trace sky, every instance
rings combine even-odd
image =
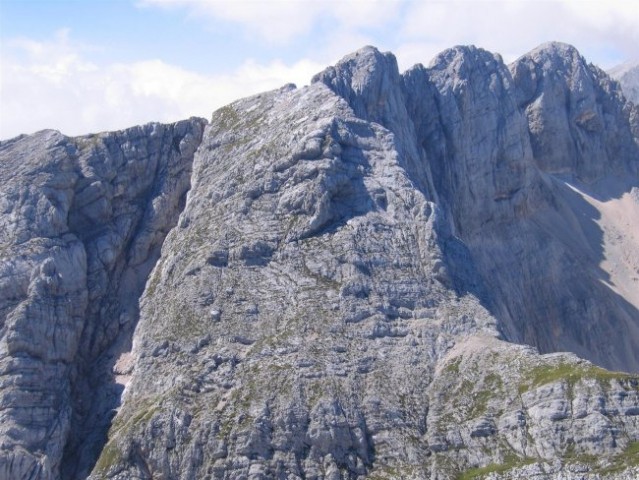
[[[435,54],[455,45],[471,44],[500,54],[507,64],[546,41],[561,41],[574,45],[587,60],[605,69],[639,57],[639,1],[627,0],[265,0],[0,0],[0,140],[50,127],[71,136],[118,129],[152,121],[171,122],[192,116],[210,117],[212,112],[236,99],[292,83],[300,87],[309,83],[312,76],[351,52],[369,44],[395,54],[402,71],[419,62],[427,66]]]

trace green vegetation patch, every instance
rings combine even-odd
[[[446,365],[444,369],[445,373],[455,374],[459,374],[460,370],[461,357],[457,357]]]
[[[130,407],[126,412],[122,412],[116,416],[111,428],[111,432],[116,432],[123,429],[129,431],[134,428],[151,420],[156,413],[160,410],[160,404],[159,400],[148,399],[139,402],[134,407]]]
[[[490,399],[495,397],[496,393],[503,388],[503,382],[500,376],[494,373],[491,373],[485,377],[483,382],[482,389],[472,393],[471,397],[472,401],[471,408],[469,414],[469,418],[474,418],[485,414],[488,408],[488,403]]]
[[[535,463],[535,459],[527,457],[522,458],[512,454],[505,456],[503,463],[492,463],[483,467],[472,468],[460,474],[457,478],[457,480],[469,480],[481,478],[492,473],[501,474],[515,468],[520,468]]]
[[[106,444],[101,453],[96,464],[94,469],[96,473],[106,475],[112,467],[116,465],[121,462],[122,458],[122,453],[118,447],[114,445],[114,441],[111,441]]]
[[[624,471],[626,469],[639,466],[639,441],[633,441],[628,444],[625,450],[612,458],[611,462],[608,466],[597,469],[597,473],[604,475],[614,475]]]
[[[574,448],[567,451],[563,458],[568,464],[584,464],[588,466],[591,472],[606,477],[610,475],[614,478],[617,474],[621,473],[630,468],[639,466],[639,441],[631,441],[623,451],[607,459],[599,456],[587,454],[578,454],[574,452]]]
[[[580,380],[586,378],[594,379],[603,384],[608,384],[613,380],[625,381],[636,390],[639,385],[639,377],[621,372],[615,372],[591,365],[582,365],[574,363],[562,362],[557,364],[540,366],[534,368],[525,374],[519,387],[519,394],[523,393],[533,388],[556,382],[565,381],[571,387]]]
[[[213,113],[212,124],[217,120],[217,121],[220,126],[220,130],[228,130],[232,127],[236,125],[240,122],[240,116],[232,105],[228,105],[219,109]]]
[[[109,433],[109,439],[102,451],[95,467],[95,472],[106,475],[112,467],[122,463],[124,454],[116,444],[116,439],[120,436],[118,432],[125,432],[122,434],[126,435],[139,426],[149,422],[156,414],[160,409],[160,405],[158,399],[146,399],[137,404],[130,414],[123,412],[116,416]]]

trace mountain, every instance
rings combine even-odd
[[[400,75],[394,56],[366,46],[315,76],[310,86],[299,89],[290,85],[233,103],[213,113],[211,120],[191,119],[171,125],[152,124],[123,131],[70,138],[50,130],[0,143],[1,224],[0,343],[0,478],[183,479],[497,478],[634,479],[639,475],[639,259],[639,116],[616,82],[568,45],[550,42],[506,66],[500,56],[474,47],[454,47]]]
[[[637,105],[639,104],[639,61],[635,61],[633,62],[627,62],[616,67],[608,71],[609,75],[620,83],[623,91],[627,99]]]

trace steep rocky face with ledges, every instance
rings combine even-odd
[[[482,281],[479,294],[500,321],[500,328],[507,339],[536,346],[544,352],[570,350],[609,368],[639,370],[639,360],[636,354],[638,303],[629,301],[610,286],[617,279],[601,265],[605,258],[606,233],[598,223],[600,213],[580,195],[584,192],[603,201],[629,194],[637,184],[638,147],[632,132],[637,123],[617,84],[597,68],[589,65],[572,46],[554,43],[540,47],[506,68],[499,56],[474,47],[456,47],[436,56],[428,69],[418,65],[399,77],[389,55],[364,49],[315,77],[351,103],[360,116],[382,124],[411,147],[403,147],[405,167],[425,194],[441,208],[454,236],[462,240]],[[361,98],[384,99],[385,110],[372,100],[367,105]],[[601,338],[621,337],[618,343],[599,342]],[[422,185],[431,178],[434,186],[428,190]],[[419,158],[416,169],[409,164],[411,158]],[[631,243],[624,248],[630,252],[635,245]],[[409,154],[420,147],[421,153]]]
[[[623,90],[625,97],[636,105],[639,105],[639,61],[635,60],[636,61],[629,61],[609,70],[608,74],[613,78],[619,82]]]
[[[95,462],[122,389],[110,378],[111,350],[127,349],[138,316],[137,297],[141,294],[149,271],[154,267],[164,235],[174,226],[190,182],[190,162],[202,136],[203,120],[189,120],[169,126],[154,124],[114,133],[69,138],[51,130],[0,143],[0,182],[2,186],[0,316],[1,423],[0,478],[51,478],[72,477]]]
[[[499,56],[474,47],[455,47],[439,54],[427,68],[419,64],[401,75],[394,57],[368,46],[317,74],[309,87],[290,86],[238,101],[213,113],[210,123],[195,119],[170,126],[150,125],[121,132],[69,139],[51,131],[0,143],[2,185],[10,185],[2,209],[2,342],[8,381],[3,383],[2,469],[14,478],[284,478],[567,478],[637,478],[639,436],[639,309],[636,250],[639,246],[638,116],[616,83],[565,44],[543,45],[507,67]],[[51,388],[24,408],[25,391]]]
[[[340,476],[340,471],[363,476],[370,472],[376,460],[391,458],[399,451],[426,462],[427,448],[420,444],[403,446],[406,435],[423,438],[428,405],[423,400],[435,364],[461,332],[496,333],[493,319],[472,296],[458,296],[451,290],[435,226],[439,213],[412,184],[399,162],[393,135],[379,125],[359,120],[345,102],[320,84],[304,90],[287,89],[238,102],[215,113],[194,162],[194,181],[184,213],[162,248],[164,253],[147,286],[133,352],[140,359],[95,475],[118,478],[165,473],[177,477],[222,476]],[[150,435],[156,440],[142,445],[137,441]]]

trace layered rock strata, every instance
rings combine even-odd
[[[158,257],[163,238],[175,224],[190,183],[192,157],[201,140],[204,122],[196,119],[171,125],[153,124],[120,132],[70,138],[50,130],[0,143],[0,182],[2,186],[0,227],[0,368],[2,385],[0,389],[0,479],[59,479],[63,468],[65,478],[78,478],[76,471],[92,467],[105,440],[113,409],[118,406],[122,388],[114,382],[110,371],[114,351],[130,349],[131,336],[138,318],[137,300]]]
[[[25,278],[22,297],[5,281],[3,315],[3,342],[23,338],[5,357],[8,366],[22,357],[59,368],[48,375],[62,391],[43,417],[43,429],[63,425],[45,451],[34,416],[40,404],[29,406],[3,430],[5,469],[17,478],[84,478],[91,467],[91,478],[283,478],[636,478],[639,446],[639,376],[601,369],[639,371],[637,274],[639,117],[616,83],[565,44],[545,44],[507,67],[499,56],[474,47],[455,47],[437,56],[427,68],[419,65],[400,75],[394,57],[367,46],[317,75],[308,88],[287,87],[238,101],[215,112],[207,127],[199,119],[164,127],[155,125],[109,135],[68,139],[51,132],[1,143],[3,183],[30,192],[5,203],[2,220],[16,233],[3,237],[4,278]],[[29,313],[10,323],[36,299],[63,298],[65,311],[56,314],[75,327],[71,342],[49,333],[25,336],[57,321]],[[23,369],[2,386],[4,406],[44,379]],[[64,346],[67,361],[41,357],[47,342]],[[43,238],[42,249],[25,252],[23,245]],[[134,185],[122,204],[113,192]],[[8,175],[25,164],[27,173],[10,181]],[[49,242],[61,235],[69,240],[57,250]],[[26,218],[47,218],[29,228]],[[85,406],[91,388],[100,393]],[[44,261],[54,250],[62,257]]]

